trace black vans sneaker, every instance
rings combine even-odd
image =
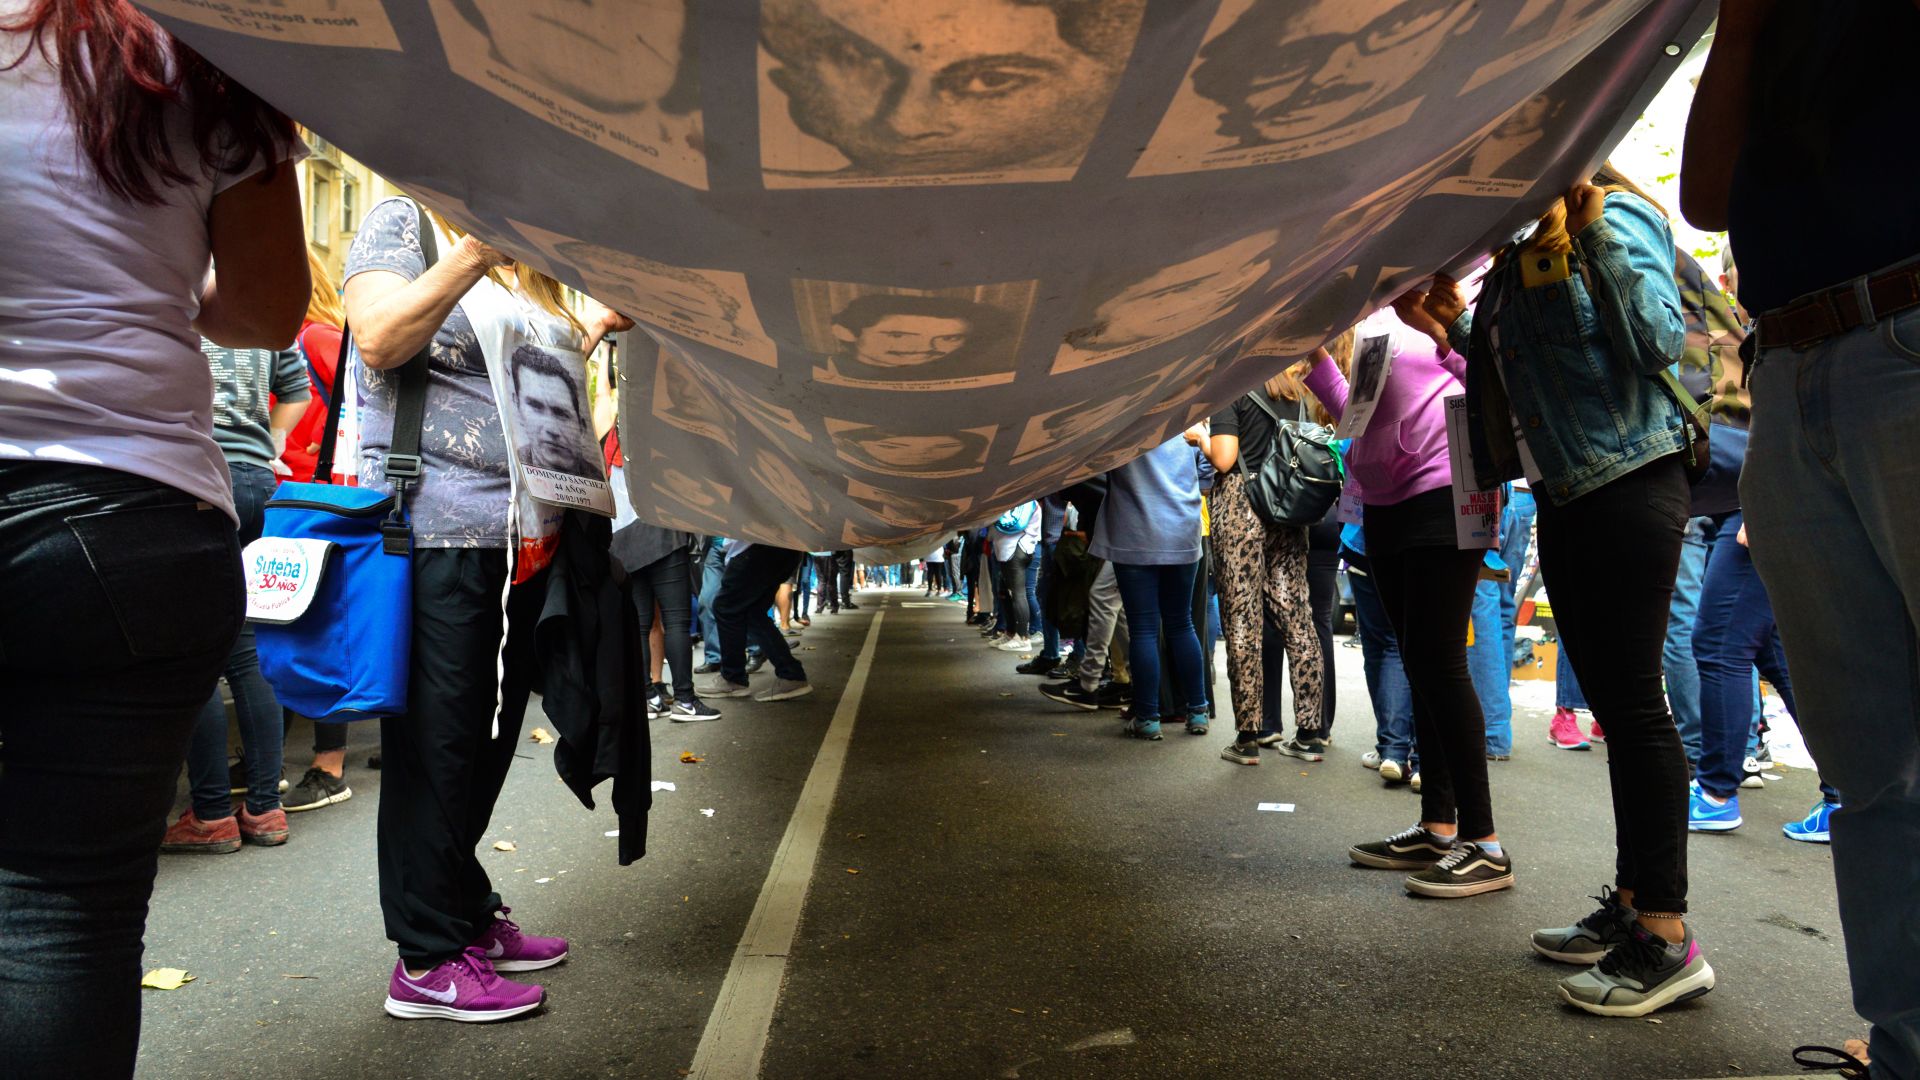
[[[1350,859],[1357,865],[1386,869],[1419,870],[1432,866],[1453,851],[1455,846],[1453,839],[1436,835],[1417,825],[1383,840],[1356,845],[1350,848]]]
[[[1485,851],[1479,844],[1472,842],[1458,842],[1451,852],[1430,867],[1405,879],[1405,886],[1409,892],[1425,896],[1441,898],[1459,898],[1510,888],[1515,880],[1511,860],[1504,852],[1498,855]]]

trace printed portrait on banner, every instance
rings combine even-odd
[[[1255,285],[1273,269],[1279,233],[1265,229],[1208,252],[1145,275],[1111,275],[1089,283],[1087,306],[1078,314],[1051,366],[1054,374],[1064,374],[1137,352],[1192,332],[1227,315]]]
[[[848,476],[846,483],[849,498],[877,518],[892,525],[907,527],[919,527],[930,521],[940,522],[958,520],[972,510],[972,498],[940,499],[875,487]]]
[[[768,337],[753,306],[745,276],[739,272],[675,267],[628,253],[556,234],[532,225],[509,219],[508,223],[534,247],[550,276],[581,281],[583,290],[593,298],[643,323],[772,367],[777,365],[776,344]]]
[[[576,0],[566,3],[532,3],[527,0],[427,0],[454,73],[564,132],[678,182],[703,191],[707,186],[699,95],[694,0]]]
[[[1144,176],[1280,163],[1342,150],[1400,128],[1412,118],[1435,74],[1428,66],[1455,38],[1473,28],[1480,4],[1470,0],[1224,0],[1179,92],[1130,174]]]
[[[1571,60],[1586,55],[1599,40],[1617,30],[1637,7],[1612,0],[1525,0],[1511,24],[1504,30],[1491,60],[1474,72],[1458,91],[1463,96],[1558,52]]]
[[[1145,411],[1164,379],[1164,374],[1155,373],[1124,387],[1114,396],[1103,399],[1090,399],[1036,415],[1029,419],[1016,446],[1012,461],[1017,465],[1043,454],[1061,451],[1108,433],[1122,420]]]
[[[660,339],[652,389],[652,413],[655,418],[672,427],[724,445],[730,451],[737,452],[738,439],[735,415],[703,379],[695,362],[676,346]]]
[[[921,433],[909,433],[857,421],[827,418],[825,424],[838,456],[843,461],[872,472],[896,476],[936,478],[982,474],[997,427],[993,426]]]
[[[257,38],[305,45],[396,50],[402,48],[380,0],[221,0],[142,0],[142,5],[156,14]]]
[[[779,501],[792,516],[816,532],[820,530],[825,517],[826,505],[814,493],[806,481],[786,460],[766,450],[757,450],[754,455],[748,474],[766,491]]]
[[[1438,180],[1422,194],[1510,198],[1523,197],[1557,158],[1556,124],[1569,105],[1548,92],[1531,96],[1500,119],[1492,131],[1480,138],[1447,175]]]
[[[733,502],[733,488],[694,474],[674,464],[674,459],[654,449],[649,456],[650,487],[653,493],[668,500],[668,507],[677,514],[689,513],[708,522],[703,525],[679,525],[689,531],[701,532],[712,530],[715,522],[725,521],[724,512]]]
[[[811,377],[819,383],[891,390],[944,390],[1003,384],[1014,380],[1020,340],[1035,296],[1036,282],[923,291],[801,279],[795,282],[795,307],[808,344],[821,358]]]
[[[1071,180],[1098,128],[1134,47],[1146,0],[916,0],[909,4],[877,0],[762,0],[760,36],[760,124],[762,165],[766,187],[881,186]]]

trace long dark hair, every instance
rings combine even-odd
[[[196,179],[176,157],[167,122],[169,108],[184,106],[190,117],[193,144],[208,171],[232,171],[263,155],[272,166],[276,146],[294,137],[291,121],[138,11],[126,0],[36,0],[17,23],[0,24],[0,30],[27,35],[27,47],[0,70],[17,68],[36,49],[57,69],[79,145],[105,189],[130,202],[152,205],[164,202],[163,186],[191,183]]]

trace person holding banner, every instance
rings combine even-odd
[[[213,383],[195,332],[229,348],[286,349],[298,330],[309,292],[295,162],[305,155],[291,121],[126,3],[0,3],[0,307],[0,630],[0,681],[8,698],[0,724],[0,1001],[0,1046],[7,1076],[131,1076],[140,1032],[142,945],[161,841],[190,734],[241,629],[245,596],[230,472],[213,435]]]
[[[1665,211],[1608,166],[1588,182],[1576,185],[1540,219],[1531,237],[1500,252],[1471,311],[1453,281],[1437,277],[1424,306],[1467,356],[1467,426],[1476,486],[1483,490],[1525,475],[1538,501],[1537,529],[1542,572],[1551,576],[1556,621],[1565,651],[1607,736],[1618,850],[1614,890],[1602,890],[1602,907],[1572,926],[1535,932],[1532,948],[1553,960],[1591,966],[1558,984],[1564,1001],[1601,1016],[1640,1016],[1712,990],[1716,975],[1687,923],[1687,762],[1662,686],[1662,655],[1684,528],[1691,509],[1686,456],[1707,454],[1662,376],[1684,354],[1685,324],[1673,274],[1674,244]]]
[[[1514,867],[1495,830],[1486,761],[1484,716],[1468,669],[1465,637],[1484,551],[1460,546],[1445,402],[1461,393],[1465,361],[1445,340],[1444,329],[1421,310],[1422,294],[1414,290],[1355,327],[1354,395],[1326,349],[1317,350],[1305,383],[1353,441],[1346,455],[1348,475],[1364,506],[1362,526],[1371,576],[1394,632],[1413,697],[1415,736],[1421,772],[1412,777],[1422,800],[1420,821],[1390,838],[1354,845],[1348,855],[1357,866],[1411,871],[1404,888],[1420,895],[1455,899],[1510,888]],[[1371,401],[1358,398],[1359,387],[1378,388]]]
[[[514,585],[529,547],[520,538],[509,444],[490,372],[528,341],[580,344],[618,326],[619,317],[607,312],[589,329],[561,304],[557,284],[430,214],[439,261],[427,258],[416,204],[398,197],[381,203],[367,216],[348,256],[344,300],[354,337],[352,355],[365,399],[360,486],[392,490],[384,465],[394,434],[400,368],[411,361],[428,363],[418,477],[406,495],[413,543],[413,628],[408,715],[382,719],[383,789],[378,820],[380,899],[388,935],[399,948],[384,1008],[394,1017],[489,1021],[529,1012],[545,999],[541,987],[504,980],[496,972],[544,969],[568,957],[565,939],[524,934],[512,920],[475,853],[512,761],[535,671],[533,632],[544,596],[544,571]]]

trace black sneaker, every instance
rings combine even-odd
[[[1061,663],[1046,672],[1046,678],[1054,680],[1072,679],[1075,674],[1076,668],[1072,665]]]
[[[1084,690],[1076,681],[1046,684],[1040,687],[1041,694],[1051,700],[1087,711],[1095,711],[1103,707],[1098,693]]]
[[[1244,765],[1258,766],[1260,762],[1260,745],[1256,742],[1243,743],[1236,741],[1222,750],[1221,757],[1226,760]]]
[[[652,720],[660,719],[668,714],[670,699],[659,691],[655,690],[650,692],[647,702],[647,719]]]
[[[1612,948],[1626,941],[1635,922],[1635,912],[1621,901],[1611,887],[1603,886],[1601,894],[1593,898],[1602,906],[1570,927],[1538,930],[1531,937],[1532,948],[1541,955],[1560,962],[1588,966],[1597,962]]]
[[[718,664],[704,662],[693,669],[692,674],[697,675],[713,674],[721,669]]]
[[[342,778],[337,778],[316,766],[307,770],[300,782],[293,786],[282,799],[282,809],[287,812],[296,812],[319,809],[329,805],[346,801],[352,797],[352,792]]]
[[[750,658],[745,667],[745,673],[750,676],[757,673],[765,666],[766,660],[764,654]]]
[[[1119,710],[1130,704],[1132,695],[1130,685],[1108,681],[1100,686],[1097,691],[1099,708],[1106,710]]]
[[[1350,848],[1350,859],[1357,865],[1386,869],[1415,870],[1428,868],[1452,852],[1455,846],[1452,838],[1438,836],[1417,825],[1383,840],[1356,845]]]
[[[1459,898],[1510,888],[1515,881],[1511,860],[1504,852],[1498,855],[1487,852],[1474,842],[1458,842],[1451,852],[1427,869],[1405,878],[1405,886],[1409,892],[1425,896],[1441,898]]]
[[[1318,762],[1324,759],[1326,749],[1329,744],[1326,739],[1296,737],[1273,744],[1275,749],[1282,754],[1311,762]]]
[[[1667,943],[1635,923],[1630,929],[1627,940],[1609,951],[1594,967],[1560,981],[1559,992],[1566,1002],[1594,1014],[1612,1017],[1640,1017],[1663,1007],[1703,995],[1713,989],[1716,977],[1690,927],[1680,943]]]
[[[668,709],[667,714],[672,722],[681,723],[719,720],[722,713],[695,697],[689,701],[674,701]]]
[[[1058,666],[1059,662],[1057,658],[1036,657],[1031,660],[1017,665],[1016,672],[1020,674],[1029,675],[1048,676]]]

